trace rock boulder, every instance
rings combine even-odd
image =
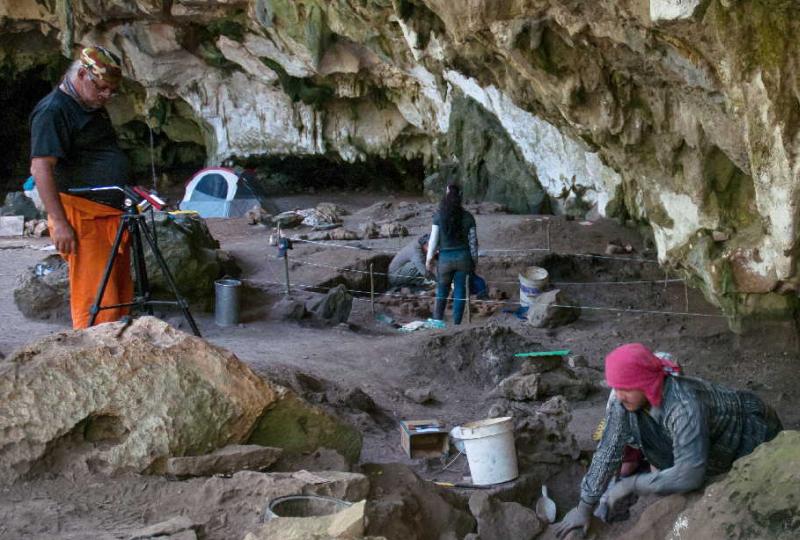
[[[40,474],[112,473],[124,470],[160,472],[168,457],[206,454],[225,445],[250,442],[265,432],[293,433],[292,445],[261,444],[280,447],[287,451],[312,451],[323,445],[358,457],[361,438],[346,425],[284,388],[262,379],[231,353],[193,336],[187,335],[152,317],[142,317],[126,328],[120,323],[103,324],[86,330],[64,332],[46,337],[15,352],[0,364],[0,402],[5,410],[0,418],[0,485]],[[312,430],[293,429],[297,421]],[[344,432],[348,436],[336,439],[330,435]]]
[[[702,497],[679,515],[665,537],[670,540],[676,540],[680,538],[727,538],[731,539],[766,538],[777,540],[798,539],[800,532],[800,431],[783,431],[774,440],[760,446],[751,454],[736,461],[731,470],[723,479],[708,486]]]
[[[17,276],[14,293],[14,299],[15,303],[24,316],[31,319],[46,320],[70,320],[70,298],[68,276],[68,267],[66,262],[60,255],[49,255],[38,264],[27,269]]]
[[[175,215],[164,213],[155,213],[155,228],[158,247],[165,259],[168,268],[173,276],[182,295],[190,302],[209,310],[212,306],[214,291],[214,281],[226,275],[234,277],[240,275],[240,270],[228,253],[219,249],[219,243],[214,239],[202,218],[194,214],[185,214]],[[154,295],[172,298],[172,293],[150,249],[146,245],[144,250],[150,284]]]

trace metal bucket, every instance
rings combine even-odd
[[[241,280],[229,278],[226,278],[215,281],[215,306],[214,315],[215,323],[220,326],[230,326],[238,324],[239,320]]]

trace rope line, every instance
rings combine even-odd
[[[660,279],[648,280],[612,281],[571,282],[554,281],[550,284],[562,286],[601,285],[621,285],[644,284],[653,284],[682,283],[686,280],[676,278],[666,279],[658,278]],[[353,268],[322,264],[302,259],[294,258],[290,258],[290,262],[298,264],[347,272],[363,274],[370,274],[369,271]],[[379,276],[395,277],[414,278],[404,274],[381,272],[372,272],[372,275]],[[487,284],[519,284],[518,280],[513,281],[495,280],[490,281],[486,280]],[[267,257],[274,260],[282,260],[282,257]]]
[[[593,258],[597,259],[660,264],[657,259],[650,259],[630,257],[616,257],[605,255],[601,255],[586,253],[557,253],[545,248],[536,248],[508,249],[499,248],[495,249],[480,250],[481,253],[522,253],[549,252],[560,255],[567,255],[577,257]],[[329,241],[315,241],[304,239],[290,238],[294,242],[306,243],[328,248],[342,248],[363,251],[370,251],[388,254],[396,254],[400,250],[394,250],[378,249],[367,246],[355,246],[333,243]]]
[[[724,315],[689,312],[658,310],[652,310],[633,308],[616,308],[605,306],[570,305],[554,304],[548,304],[549,306],[561,308],[577,308],[598,311],[607,311],[625,313],[652,314],[683,316],[691,316],[705,318],[713,318],[726,319]],[[509,301],[470,299],[468,303],[495,305],[519,305],[519,302]],[[427,296],[415,296],[403,295],[399,293],[387,293],[382,296],[389,296],[397,298],[418,300],[423,299],[432,300],[436,298]],[[330,291],[333,287],[327,288],[315,285],[292,283],[293,287],[310,290],[314,292],[321,290]],[[285,283],[274,281],[262,280],[251,282],[258,283],[269,284],[281,286],[285,286]],[[351,289],[344,289],[348,292],[366,295],[371,291]],[[455,298],[449,295],[446,299],[448,302],[458,300],[466,301],[466,298]],[[354,300],[362,302],[372,302],[367,298],[353,297]]]

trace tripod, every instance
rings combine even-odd
[[[101,310],[134,306],[145,311],[148,315],[153,315],[153,306],[158,305],[178,306],[181,310],[185,319],[196,336],[202,336],[189,310],[187,301],[180,295],[177,286],[155,241],[153,233],[149,229],[145,220],[146,216],[139,212],[137,205],[129,198],[125,199],[125,209],[120,219],[120,223],[104,272],[95,301],[90,310],[89,327],[94,325],[98,314]],[[105,306],[100,305],[108,283],[115,260],[122,242],[123,234],[127,230],[130,236],[135,282],[135,295],[132,302]],[[150,299],[151,292],[146,268],[142,238],[146,241],[160,268],[176,300],[170,301],[162,301]]]

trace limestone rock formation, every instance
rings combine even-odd
[[[70,299],[67,262],[59,255],[49,255],[39,263],[25,270],[17,276],[14,292],[14,301],[17,307],[26,318],[46,320],[50,319],[59,320],[70,320]]]
[[[539,328],[553,328],[559,326],[568,324],[577,320],[580,315],[581,309],[575,302],[569,299],[567,295],[557,288],[552,290],[543,292],[535,297],[529,307],[527,318],[528,322],[533,326]]]
[[[540,401],[558,395],[562,395],[573,402],[585,399],[593,387],[590,381],[584,379],[571,370],[564,367],[544,371],[538,370],[533,366],[525,365],[520,371],[508,377],[499,383],[497,390],[500,394],[509,399],[521,401],[529,400]]]
[[[210,233],[203,219],[196,214],[178,214],[156,213],[155,218],[155,227],[157,244],[182,295],[189,301],[210,310],[214,292],[214,281],[226,275],[235,276],[239,275],[239,269],[232,257],[224,251],[219,249],[219,244]],[[151,250],[145,245],[144,249],[149,278],[154,295],[162,295],[171,299],[172,293]]]
[[[296,394],[281,387],[276,387],[279,399],[277,403],[263,414],[254,428],[254,432],[250,438],[248,443],[282,448],[285,455],[298,455],[310,453],[319,448],[328,448],[336,450],[346,458],[349,464],[357,462],[361,451],[362,437],[360,432],[353,426],[337,419],[320,408],[311,406]]]
[[[360,452],[360,435],[286,389],[259,378],[231,353],[174,329],[154,318],[142,317],[126,328],[122,323],[108,323],[83,331],[62,332],[24,347],[0,364],[0,395],[5,413],[0,416],[0,482],[5,484],[39,474],[162,470],[163,463],[168,457],[204,454],[226,445],[247,442],[269,432],[293,433],[291,444],[263,444],[282,447],[286,452],[312,451],[321,446],[347,451],[351,458]],[[318,432],[295,431],[294,421],[318,428]]]
[[[365,525],[365,511],[366,501],[361,501],[345,509],[330,515],[312,515],[300,517],[278,517],[270,520],[256,530],[249,532],[243,540],[313,540],[317,538],[334,539],[348,539],[357,540],[363,537]]]
[[[498,399],[490,408],[487,417],[492,418],[510,416],[514,417],[515,444],[521,469],[539,464],[556,464],[576,459],[580,453],[577,441],[569,429],[569,424],[572,418],[568,403],[562,396],[556,396],[540,405],[523,402]]]
[[[795,245],[800,216],[798,171],[800,108],[796,99],[800,37],[800,5],[786,1],[733,2],[729,0],[574,3],[563,0],[458,3],[439,0],[344,2],[256,0],[77,2],[0,2],[4,67],[45,78],[65,63],[56,50],[71,56],[75,47],[99,41],[124,56],[124,93],[110,106],[112,118],[131,146],[136,159],[146,163],[150,149],[142,142],[153,129],[160,159],[180,162],[180,156],[199,155],[216,164],[229,157],[334,155],[351,162],[372,158],[419,159],[431,174],[445,161],[458,161],[471,196],[496,200],[522,212],[547,207],[577,215],[609,215],[648,224],[653,230],[660,260],[682,271],[729,315],[784,315],[794,307],[800,282]]]
[[[511,538],[516,538],[520,540],[532,540],[541,532],[543,527],[534,510],[516,502],[505,502],[493,499],[488,493],[479,491],[472,495],[469,500],[470,512],[476,517],[478,526],[478,535],[481,540],[503,540]]]
[[[722,537],[734,539],[757,538],[769,538],[779,540],[797,538],[800,533],[800,513],[797,502],[800,497],[800,431],[783,431],[774,440],[760,446],[751,454],[736,461],[731,471],[722,479],[709,485],[701,498],[692,504],[678,516],[666,537],[671,540],[682,538],[713,538]]]
[[[210,453],[197,456],[183,456],[167,458],[163,473],[177,477],[204,476],[212,476],[218,474],[230,474],[244,470],[263,470],[276,462],[282,453],[282,449],[255,445],[230,445]]]

